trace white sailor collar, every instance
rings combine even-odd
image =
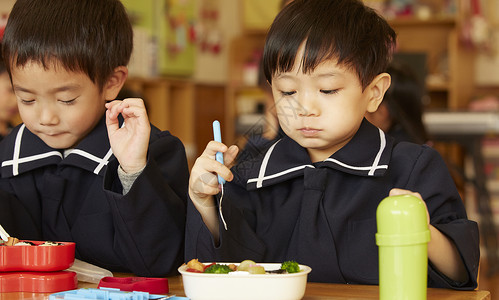
[[[106,167],[113,155],[109,142],[104,118],[102,118],[94,129],[64,158],[61,150],[51,148],[47,145],[38,137],[27,129],[24,124],[19,125],[3,140],[0,155],[2,160],[1,169],[1,177],[6,178],[16,176],[33,170],[42,167],[50,165],[69,165],[78,167],[89,171],[103,177]]]
[[[394,142],[393,138],[385,135],[383,131],[373,125],[364,119],[359,129],[356,134],[349,143],[325,160],[325,161],[313,164],[311,161],[306,149],[302,147],[292,139],[286,136],[275,143],[259,159],[242,163],[236,169],[236,173],[239,172],[250,174],[246,179],[247,189],[250,190],[276,184],[290,179],[295,177],[302,176],[305,168],[316,168],[327,167],[351,174],[361,176],[372,176],[376,177],[383,176],[387,170]]]

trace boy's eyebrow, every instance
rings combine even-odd
[[[54,88],[48,91],[51,93],[55,93],[59,92],[70,91],[78,89],[81,86],[78,84],[71,84],[63,86]],[[32,90],[16,85],[13,86],[14,91],[29,93],[34,94],[34,93]]]
[[[317,74],[315,74],[315,77],[341,77],[344,75],[340,72],[336,72],[332,71],[334,72],[328,72]]]
[[[280,73],[276,75],[274,79],[274,80],[279,79],[293,78],[294,77],[286,73]]]
[[[333,71],[329,72],[322,73],[316,74],[314,74],[313,77],[342,77],[343,75],[341,72]],[[294,77],[288,73],[278,73],[274,79],[274,80],[279,79],[291,79]]]

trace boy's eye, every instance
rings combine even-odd
[[[334,89],[336,90],[320,90],[321,93],[326,94],[336,94],[338,91],[338,89]]]
[[[21,103],[26,104],[31,104],[35,102],[35,100],[33,99],[28,100],[24,99],[20,99]]]
[[[63,103],[64,104],[73,104],[76,99],[75,97],[74,99],[68,100],[57,100]]]
[[[281,91],[281,95],[286,96],[290,96],[296,93],[295,91]]]

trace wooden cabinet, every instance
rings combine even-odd
[[[226,89],[225,85],[219,85],[195,83],[189,79],[167,78],[163,77],[151,78],[141,78],[133,77],[128,79],[124,87],[131,92],[131,96],[144,97],[150,122],[160,129],[169,131],[184,143],[190,169],[196,158],[202,154],[208,142],[213,139],[213,131],[211,125],[214,120],[219,120],[222,124],[226,124],[224,105],[225,101]],[[225,126],[222,130],[225,134]]]
[[[248,77],[255,77],[249,75],[245,72],[256,72],[253,70],[248,69],[250,64],[258,66],[258,61],[255,62],[255,55],[263,50],[265,38],[265,32],[253,32],[252,34],[248,34],[236,37],[230,42],[229,59],[229,80],[226,91],[226,102],[225,106],[226,118],[224,138],[227,143],[240,145],[244,144],[244,133],[236,130],[238,119],[243,113],[247,113],[249,109],[242,111],[240,104],[244,101],[248,102],[253,101],[253,106],[265,103],[265,94],[258,86],[256,81],[248,82]]]
[[[447,17],[427,20],[407,19],[397,19],[389,22],[397,33],[398,52],[418,52],[426,54],[427,66],[427,75],[426,84],[429,100],[426,104],[428,109],[439,109],[458,110],[465,109],[474,91],[474,51],[461,45],[459,41],[459,23],[457,18]]]

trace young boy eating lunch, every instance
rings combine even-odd
[[[184,256],[185,205],[188,180],[188,170],[184,148],[180,140],[166,131],[162,132],[150,124],[142,99],[133,98],[113,102],[128,76],[127,65],[132,51],[133,32],[123,4],[117,0],[17,0],[11,12],[3,39],[3,54],[16,96],[23,124],[17,127],[0,143],[1,167],[0,192],[0,222],[10,235],[25,240],[71,241],[76,243],[76,258],[115,271],[132,272],[140,276],[162,276],[175,273]]]
[[[375,241],[376,225],[376,209],[381,200],[390,195],[412,194],[424,199],[428,210],[431,239],[428,245],[428,286],[471,290],[476,288],[479,259],[479,238],[477,224],[467,219],[465,208],[453,181],[441,157],[430,147],[404,142],[398,143],[364,119],[365,114],[377,110],[390,83],[390,75],[386,72],[396,40],[396,34],[385,20],[359,0],[295,0],[285,7],[274,20],[266,40],[263,59],[265,75],[271,85],[280,125],[286,135],[252,159],[238,163],[230,171],[228,167],[239,150],[214,141],[210,142],[191,170],[186,235],[186,261],[195,257],[202,261],[239,261],[250,259],[259,262],[279,262],[293,259],[312,268],[310,281],[361,284],[378,284],[378,249]],[[226,166],[214,160],[216,152],[223,152]],[[228,181],[223,187],[218,184],[216,174]]]

